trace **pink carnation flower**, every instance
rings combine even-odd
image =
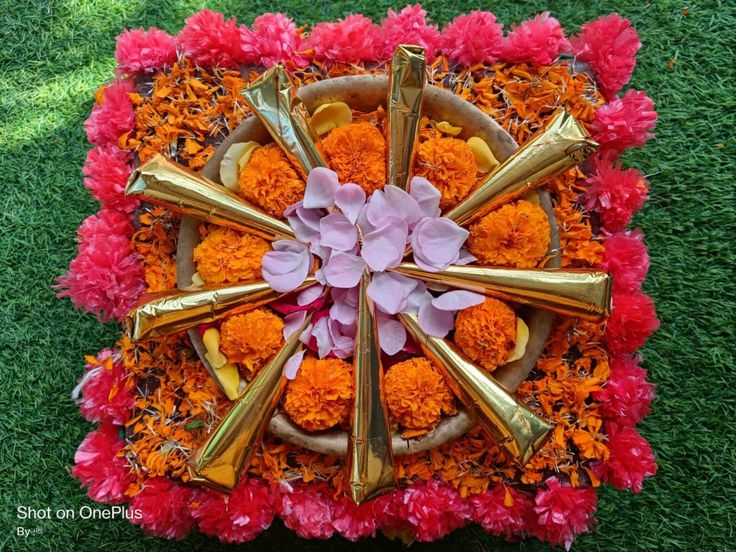
[[[420,4],[412,5],[407,5],[398,14],[389,8],[386,18],[381,23],[384,36],[384,59],[390,59],[397,46],[401,44],[414,44],[425,47],[427,60],[432,60],[442,44],[442,38],[437,26],[427,23],[427,14]]]
[[[618,156],[624,149],[643,146],[654,134],[650,132],[655,126],[658,116],[654,108],[654,104],[644,91],[628,90],[623,97],[616,97],[595,111],[595,119],[591,126],[592,138],[600,144],[599,154],[606,156]]]
[[[117,71],[122,74],[149,73],[171,66],[177,60],[176,41],[174,37],[156,27],[147,31],[140,29],[125,30],[117,37],[115,55],[118,66]]]
[[[636,54],[641,46],[638,34],[632,27],[629,20],[614,13],[581,26],[580,35],[572,39],[572,49],[578,60],[587,63],[595,74],[601,90],[607,99],[612,99],[630,79],[636,64]]]
[[[68,296],[76,307],[97,315],[103,321],[110,319],[122,320],[134,306],[138,298],[144,291],[144,280],[142,267],[135,254],[131,251],[130,236],[132,230],[126,214],[104,209],[96,215],[92,215],[85,220],[78,230],[78,255],[70,264],[69,272],[57,279],[58,285],[54,287],[62,290],[57,297]]]
[[[470,518],[471,513],[469,505],[454,488],[435,479],[427,481],[416,481],[399,494],[396,501],[399,516],[411,524],[414,539],[421,542],[429,542],[437,540],[466,524]]]
[[[641,347],[660,325],[656,314],[653,300],[640,291],[628,292],[620,292],[614,291],[612,314],[607,323],[605,333],[605,342],[610,353],[617,354],[631,354]]]
[[[546,479],[546,489],[540,489],[537,493],[535,500],[536,505],[534,510],[537,515],[536,523],[532,524],[529,532],[541,540],[554,545],[563,545],[569,550],[575,536],[588,530],[594,522],[593,514],[596,510],[597,496],[594,488],[575,488],[561,484],[555,476]]]
[[[134,393],[135,386],[131,375],[124,366],[120,354],[112,349],[105,349],[98,354],[95,361],[87,364],[85,373],[72,393],[73,398],[79,403],[81,414],[90,422],[110,421],[118,425],[122,425],[130,419],[130,414],[135,402]]]
[[[487,492],[473,496],[470,500],[472,507],[472,518],[474,522],[479,524],[485,531],[495,535],[504,537],[509,540],[521,536],[526,530],[526,526],[530,515],[534,515],[534,498],[527,493],[499,484]]]
[[[640,357],[622,356],[614,356],[610,361],[610,377],[604,386],[593,394],[594,398],[601,403],[600,410],[606,420],[622,426],[634,426],[644,418],[651,410],[649,406],[654,397],[654,386],[646,380],[647,371],[639,366]]]
[[[229,496],[210,490],[197,490],[192,499],[192,516],[198,523],[199,530],[206,535],[218,537],[221,541],[231,543],[243,543],[254,539],[270,526],[275,515],[274,501],[270,487],[260,478],[245,477]]]
[[[641,492],[644,478],[655,475],[657,471],[657,466],[651,446],[634,428],[625,427],[620,429],[616,428],[610,432],[610,437],[607,445],[611,455],[607,460],[593,466],[594,471],[602,480],[611,484],[618,489],[628,489],[635,493]]]
[[[244,58],[241,48],[241,42],[240,31],[234,18],[226,20],[222,14],[207,9],[199,12],[186,19],[184,28],[180,32],[177,39],[178,44],[182,51],[196,63],[205,66],[236,67]]]
[[[635,290],[640,288],[649,270],[650,260],[644,240],[644,233],[639,229],[615,233],[608,237],[604,243],[605,251],[601,267],[613,276],[613,284],[617,289],[626,290]]]
[[[129,507],[133,511],[138,510],[141,514],[140,519],[134,517],[131,521],[135,524],[141,526],[147,534],[169,539],[184,540],[197,523],[190,513],[190,501],[192,497],[192,489],[166,477],[155,477],[147,480],[142,489],[131,501]]]
[[[374,500],[357,505],[348,497],[344,495],[335,500],[333,507],[334,516],[332,524],[336,531],[345,538],[354,542],[362,538],[370,536],[375,536],[377,525],[377,521],[374,509]]]
[[[629,223],[634,215],[643,205],[647,198],[648,184],[642,175],[634,168],[622,169],[620,164],[615,164],[606,158],[598,158],[593,161],[592,171],[586,182],[587,188],[585,192],[585,206],[587,210],[599,213],[603,227],[610,232],[616,232],[624,229]]]
[[[246,27],[241,27],[241,39],[243,56],[248,62],[261,64],[266,67],[270,67],[279,63],[286,63],[292,67],[301,68],[306,67],[309,63],[301,56],[302,40],[298,30],[292,19],[281,13],[266,13],[255,19],[251,30]]]
[[[104,88],[101,98],[101,102],[94,106],[88,118],[84,123],[84,128],[90,143],[97,146],[101,146],[109,144],[117,144],[120,137],[134,128],[135,122],[135,115],[133,105],[128,95],[135,90],[132,82],[125,80],[118,80]]]
[[[100,202],[103,208],[117,209],[128,213],[133,211],[140,204],[136,199],[126,196],[124,192],[127,181],[132,171],[131,163],[132,155],[128,152],[121,149],[116,144],[109,144],[89,150],[83,169],[84,179],[84,184],[90,191],[93,197]]]
[[[84,439],[76,451],[74,459],[75,465],[71,471],[72,475],[88,488],[88,496],[94,501],[103,503],[116,504],[125,502],[125,492],[132,480],[129,467],[125,459],[118,455],[125,445],[118,432],[118,427],[109,422],[103,422],[96,430],[89,433]]]
[[[479,63],[491,64],[497,60],[503,42],[503,25],[497,22],[494,13],[477,10],[470,13],[459,15],[445,27],[442,33],[442,51],[449,58],[467,66]]]
[[[303,538],[329,539],[334,533],[335,529],[332,524],[334,514],[333,509],[333,502],[331,495],[334,491],[326,483],[313,483],[311,484],[297,484],[292,487],[284,487],[281,494],[280,501],[279,514],[285,525]]]
[[[325,62],[335,62],[350,63],[360,61],[377,61],[381,58],[383,51],[383,40],[380,27],[372,22],[370,18],[363,15],[350,15],[337,22],[321,22],[313,27],[306,42],[305,47],[312,50],[314,59]]]
[[[569,49],[570,45],[558,20],[550,16],[549,12],[544,12],[531,19],[524,21],[517,26],[513,26],[502,44],[501,56],[505,61],[513,63],[523,63],[528,62],[538,66],[549,65],[556,60],[560,53]]]

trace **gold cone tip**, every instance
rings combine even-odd
[[[299,337],[311,322],[312,315],[308,314],[299,329],[292,334],[278,353],[255,376],[203,444],[190,458],[188,468],[193,482],[221,491],[230,491],[236,487],[243,469],[249,465],[263,437],[269,423],[279,403],[286,385],[286,379],[283,373],[287,361],[303,347]]]
[[[437,272],[427,271],[412,263],[402,263],[391,271],[428,283],[438,284],[455,289],[468,290],[504,300],[587,320],[599,321],[611,314],[612,278],[610,274],[596,270],[580,269],[521,269],[467,265],[463,266],[452,266],[443,271]]]
[[[448,385],[489,436],[518,464],[525,465],[546,442],[552,429],[548,423],[520,404],[490,376],[485,371],[468,360],[447,340],[427,335],[421,328],[416,315],[401,313],[397,316],[407,330],[415,339],[426,356],[441,370]]]
[[[465,226],[477,219],[509,202],[514,201],[545,182],[545,180],[581,163],[597,149],[598,144],[589,138],[587,131],[571,114],[562,109],[555,113],[543,128],[492,172],[485,179],[468,197],[444,215],[461,226]]]
[[[360,283],[356,326],[355,349],[353,360],[354,400],[350,418],[351,426],[349,435],[346,472],[348,476],[350,497],[357,505],[395,488],[396,484],[393,465],[392,434],[385,406],[381,398],[382,378],[381,353],[373,305],[367,295],[367,288],[370,281],[370,273],[364,272]]]
[[[277,65],[262,74],[258,79],[241,91],[242,95],[249,107],[262,123],[274,140],[306,176],[312,169],[326,165],[312,139],[309,125],[306,120],[306,111],[295,96],[295,87],[282,65]]]
[[[393,55],[390,67],[387,103],[388,108],[387,112],[389,132],[388,137],[388,184],[392,184],[402,189],[407,189],[411,174],[421,118],[421,109],[426,77],[426,57],[424,47],[413,45],[399,45]]]
[[[131,174],[125,190],[126,194],[167,208],[179,214],[192,216],[204,221],[256,235],[270,241],[281,239],[295,239],[294,232],[288,224],[261,211],[230,190],[160,155],[155,155]]]
[[[139,305],[127,316],[124,325],[128,336],[134,341],[166,335],[216,321],[224,317],[249,311],[314,285],[316,281],[313,276],[308,276],[296,290],[288,293],[281,293],[273,290],[266,281],[245,282],[234,284],[214,285],[144,295],[139,301]]]

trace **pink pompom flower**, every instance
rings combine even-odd
[[[134,128],[135,122],[135,116],[134,107],[128,95],[134,91],[134,85],[128,80],[117,80],[104,88],[99,96],[99,103],[93,107],[89,117],[84,123],[84,128],[90,143],[97,146],[101,146],[109,144],[117,144],[120,137]]]
[[[504,537],[509,540],[520,537],[526,531],[526,525],[530,515],[534,515],[534,501],[532,496],[527,493],[502,485],[497,485],[490,490],[484,493],[473,496],[470,500],[472,507],[472,518],[474,522],[479,524],[485,531],[495,535]]]
[[[251,30],[246,27],[241,27],[241,40],[243,56],[248,62],[261,64],[266,67],[270,67],[279,63],[285,63],[292,67],[299,68],[306,67],[308,63],[302,56],[302,41],[300,33],[292,19],[281,13],[266,13],[255,19]]]
[[[229,496],[210,490],[197,490],[192,499],[192,516],[198,523],[199,530],[206,535],[218,537],[221,541],[231,543],[243,543],[254,539],[271,525],[275,514],[273,495],[270,488],[262,479],[247,477],[242,480]]]
[[[156,28],[152,28],[147,31],[140,29],[125,30],[117,37],[115,55],[118,66],[117,71],[121,74],[149,73],[169,67],[177,60],[176,39],[166,32]]]
[[[517,26],[512,26],[512,30],[507,35],[502,44],[501,56],[505,61],[513,63],[531,63],[537,66],[549,65],[557,58],[560,53],[569,49],[570,45],[558,20],[550,16],[550,12],[544,12],[531,19],[526,20]]]
[[[58,283],[54,288],[63,290],[56,296],[61,297],[68,296],[76,307],[97,315],[103,322],[111,319],[122,320],[133,307],[145,288],[142,266],[131,248],[130,239],[132,228],[126,214],[104,208],[98,214],[88,217],[78,229],[79,248],[77,257],[71,262],[68,273],[56,279]]]
[[[426,51],[426,56],[428,60],[434,59],[435,55],[442,45],[442,38],[437,26],[427,23],[427,13],[420,4],[406,6],[398,13],[390,9],[388,10],[387,17],[383,20],[381,25],[384,37],[384,59],[389,59],[399,44],[414,44],[424,47]]]
[[[357,505],[348,497],[344,495],[335,500],[333,507],[334,515],[332,525],[339,534],[345,538],[354,542],[369,536],[375,536],[377,525],[377,521],[374,510],[375,501],[370,501]]]
[[[644,91],[629,90],[621,97],[616,97],[595,111],[595,119],[591,125],[592,138],[600,144],[599,155],[617,157],[624,149],[643,146],[654,134],[650,132],[655,126],[658,116],[655,110],[653,101]]]
[[[140,492],[131,501],[129,507],[130,511],[138,511],[141,517],[133,517],[131,522],[142,527],[147,534],[169,539],[184,540],[196,525],[196,521],[192,516],[190,510],[190,502],[192,498],[192,489],[167,477],[155,477],[147,480]]]
[[[241,47],[241,37],[239,28],[235,19],[225,20],[223,14],[205,9],[186,19],[184,28],[180,32],[177,38],[177,42],[182,51],[197,64],[208,66],[236,67],[240,61],[244,61],[244,57]]]
[[[646,380],[647,371],[639,366],[641,358],[637,356],[622,355],[613,357],[610,361],[610,377],[604,386],[593,394],[594,399],[601,403],[600,410],[607,421],[622,426],[634,426],[644,418],[651,410],[649,406],[654,397],[654,386]]]
[[[536,493],[534,510],[537,516],[536,522],[530,526],[530,533],[541,540],[554,545],[564,545],[568,551],[575,537],[588,530],[595,521],[593,515],[596,510],[597,496],[594,488],[575,488],[562,484],[554,475],[545,481],[546,489],[541,489]]]
[[[653,300],[640,291],[628,292],[613,291],[613,307],[611,316],[607,323],[604,336],[608,351],[614,354],[631,354],[641,347],[660,325],[656,314]]]
[[[336,22],[320,22],[312,28],[305,45],[307,49],[312,50],[314,59],[323,62],[332,62],[351,63],[361,61],[377,61],[381,58],[383,51],[383,40],[380,27],[372,22],[370,18],[357,14],[348,16]]]
[[[71,471],[72,475],[88,488],[88,496],[94,501],[103,503],[116,504],[125,503],[125,492],[132,481],[129,467],[124,457],[118,455],[125,445],[118,432],[118,427],[107,421],[86,436],[76,451],[74,458],[75,465]]]
[[[611,484],[618,489],[628,489],[635,493],[641,492],[644,478],[655,475],[657,471],[657,466],[651,446],[635,429],[630,427],[614,428],[609,424],[608,428],[610,435],[607,445],[610,452],[609,459],[593,466],[594,471],[602,480]]]
[[[411,526],[414,539],[421,542],[429,542],[437,540],[466,524],[470,518],[471,514],[469,503],[463,499],[454,488],[435,479],[427,481],[416,481],[399,495],[396,500],[399,516],[408,522]]]
[[[331,496],[334,491],[325,483],[302,484],[284,485],[280,497],[279,514],[285,525],[303,538],[329,539],[334,533],[335,529],[332,524],[334,515],[333,507],[334,502]]]
[[[650,260],[644,240],[644,233],[639,229],[619,232],[608,237],[604,243],[605,250],[601,267],[612,275],[614,288],[631,291],[640,288],[646,277],[650,264]]]
[[[90,191],[93,197],[101,203],[102,207],[120,210],[128,213],[133,211],[139,203],[136,199],[126,196],[124,192],[126,184],[132,170],[131,163],[133,155],[114,144],[109,144],[89,150],[83,169],[84,179],[84,184]]]
[[[82,415],[90,422],[110,421],[116,424],[121,425],[128,421],[135,401],[134,396],[134,382],[128,370],[124,367],[120,353],[111,349],[104,349],[96,357],[87,357],[87,370],[73,391],[72,396],[79,404]]]
[[[592,162],[592,171],[586,181],[585,206],[587,210],[599,213],[602,225],[607,232],[617,232],[623,230],[630,222],[633,216],[643,205],[647,198],[648,190],[648,184],[644,177],[634,168],[622,169],[621,164],[615,164],[607,158],[598,158]]]
[[[572,49],[578,60],[587,63],[594,72],[600,88],[606,98],[611,99],[628,83],[636,64],[636,55],[641,46],[638,35],[631,25],[631,21],[614,13],[582,25],[578,36],[571,39]]]
[[[463,65],[471,65],[479,63],[490,64],[497,60],[501,49],[503,38],[503,25],[498,23],[494,14],[486,11],[475,10],[467,14],[460,14],[442,30],[442,51],[449,58]]]

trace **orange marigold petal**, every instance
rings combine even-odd
[[[418,146],[415,163],[414,174],[425,178],[431,182],[441,193],[440,207],[444,210],[454,206],[466,197],[476,183],[477,165],[474,154],[466,142],[455,138],[441,137],[428,139]]]
[[[204,281],[208,283],[217,283],[253,280],[261,278],[261,263],[263,255],[271,249],[268,242],[259,237],[225,228],[215,228],[209,231],[194,251],[194,259],[197,270]]]
[[[386,181],[386,142],[380,130],[367,121],[359,121],[332,130],[322,141],[322,145],[328,158],[330,167],[337,173],[340,182],[345,183],[350,182],[359,184],[369,195],[377,189],[382,189]]]
[[[226,319],[220,326],[221,337],[220,350],[231,361],[239,363],[246,371],[245,378],[250,380],[272,355],[279,351],[284,342],[282,333],[284,326],[283,320],[271,311],[265,308],[259,308],[248,312],[232,316]]]
[[[462,310],[456,315],[454,340],[463,352],[472,360],[477,362],[491,372],[505,362],[514,346],[516,337],[516,315],[510,307],[501,301],[487,297],[484,302],[479,305]]]
[[[259,206],[273,216],[282,217],[286,208],[302,199],[305,188],[305,183],[299,175],[279,146],[275,142],[254,150],[248,162],[239,175],[239,191],[244,198]]]

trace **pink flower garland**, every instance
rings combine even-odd
[[[610,380],[593,396],[600,401],[609,437],[610,459],[593,467],[600,478],[618,488],[641,491],[642,479],[657,472],[652,449],[632,427],[647,414],[654,392],[633,354],[659,325],[652,301],[639,290],[650,264],[641,231],[624,229],[646,199],[648,184],[635,169],[624,169],[613,162],[625,148],[642,146],[649,138],[657,117],[652,100],[643,92],[630,90],[621,97],[614,96],[630,79],[640,42],[629,21],[614,14],[582,26],[580,34],[568,43],[560,24],[546,12],[511,29],[505,40],[493,13],[477,11],[456,17],[441,33],[428,21],[426,13],[419,4],[388,13],[379,27],[362,15],[353,15],[335,23],[319,23],[305,39],[291,19],[281,14],[265,14],[255,20],[251,30],[208,9],[191,16],[176,39],[157,29],[125,31],[117,40],[118,74],[150,73],[173,64],[178,50],[200,65],[234,67],[240,62],[304,67],[310,58],[325,63],[387,60],[397,44],[412,42],[425,46],[430,60],[439,51],[462,65],[495,62],[549,64],[566,49],[591,67],[608,102],[598,110],[591,131],[602,147],[587,183],[586,208],[599,214],[607,237],[602,267],[615,275],[614,309],[605,334],[606,347],[612,352]],[[335,498],[327,484],[298,484],[283,488],[277,497],[265,482],[248,477],[229,498],[159,477],[150,480],[129,505],[143,513],[142,520],[133,520],[151,534],[182,540],[194,527],[229,542],[246,542],[268,527],[276,513],[303,538],[328,538],[336,532],[354,541],[381,531],[427,542],[442,537],[471,519],[488,531],[512,539],[529,533],[551,543],[569,546],[575,535],[591,527],[596,500],[594,488],[571,488],[552,476],[534,497],[516,489],[499,486],[464,501],[453,488],[436,480],[422,481],[358,507],[344,497]],[[131,81],[119,80],[106,87],[84,126],[92,146],[84,170],[86,186],[102,206],[100,213],[85,220],[78,232],[79,256],[72,262],[69,273],[59,278],[60,296],[69,296],[75,305],[104,319],[124,317],[144,287],[141,265],[130,249],[130,214],[137,204],[124,198],[123,189],[131,168],[131,156],[116,145],[121,135],[133,129],[135,113],[128,94],[134,91]],[[118,455],[124,444],[115,425],[128,417],[130,396],[124,391],[127,375],[119,362],[113,362],[111,371],[102,366],[112,351],[102,351],[80,382],[80,409],[86,418],[103,423],[80,444],[72,473],[86,486],[93,501],[123,503],[130,476],[125,459]]]

